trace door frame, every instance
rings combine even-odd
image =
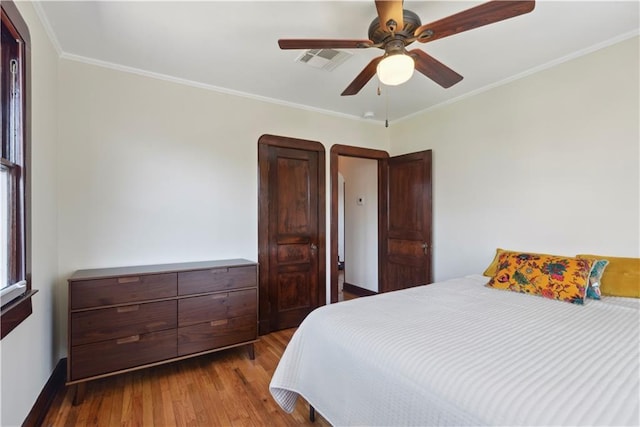
[[[261,147],[266,146],[313,151],[318,152],[318,306],[326,305],[326,181],[325,148],[320,142],[267,134],[263,134],[258,140],[258,236],[259,292],[259,334],[263,335],[271,332],[270,318],[269,273],[269,234],[268,224],[269,204],[267,187],[268,183],[268,167],[261,167],[262,152]]]
[[[330,302],[334,303],[338,302],[338,275],[339,275],[337,262],[338,256],[338,186],[339,156],[360,158],[376,160],[378,167],[378,233],[380,236],[386,223],[385,195],[386,181],[386,176],[384,168],[384,160],[389,158],[388,152],[381,150],[364,148],[360,147],[336,144],[331,147],[330,154],[330,189],[331,193],[330,208],[330,273],[331,277],[330,290]],[[380,289],[381,271],[382,266],[381,262],[383,258],[381,241],[378,244],[378,289]]]

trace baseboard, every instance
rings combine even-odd
[[[67,363],[67,358],[62,358],[58,362],[29,413],[22,424],[22,427],[34,427],[41,426],[53,402],[60,387],[64,387],[66,377]]]
[[[365,296],[370,296],[375,295],[378,293],[346,282],[344,282],[343,286],[343,290],[352,294],[356,295],[360,297]]]

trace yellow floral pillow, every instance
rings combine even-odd
[[[499,255],[496,273],[486,286],[489,287],[542,296],[548,298],[579,304],[583,304],[585,297],[589,276],[594,260],[572,258],[550,255],[505,252]]]
[[[497,247],[495,255],[492,261],[485,271],[483,273],[484,276],[493,277],[496,273],[500,255],[505,252],[507,252],[503,249]]]
[[[518,251],[508,250],[500,248],[497,248],[494,258],[491,263],[483,273],[484,276],[491,277],[495,276],[497,269],[500,255],[504,253],[509,253],[513,254],[524,253]],[[546,256],[549,254],[529,253],[531,255],[542,255]]]

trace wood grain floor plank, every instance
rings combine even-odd
[[[52,414],[49,411],[49,417],[51,420],[51,425],[64,426],[69,414],[70,405],[64,405],[64,402],[67,398],[67,396],[72,388],[61,388],[58,392],[53,401],[51,407],[61,408],[57,413]]]
[[[110,420],[110,415],[113,409],[114,394],[112,389],[108,387],[101,387],[101,391],[103,398],[99,400],[99,405],[97,411],[93,415],[93,422],[97,424],[97,420],[104,419]]]
[[[169,420],[175,420],[176,417],[173,408],[171,394],[171,388],[169,380],[170,373],[165,371],[165,375],[162,375],[159,381],[160,383],[161,396],[160,405],[162,406],[162,410],[160,416],[155,421],[155,425],[162,425],[162,421]],[[165,370],[170,366],[164,367],[163,365],[162,369]]]

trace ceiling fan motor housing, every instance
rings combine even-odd
[[[394,33],[386,31],[381,28],[379,17],[376,17],[370,24],[368,32],[369,39],[373,41],[376,44],[381,44],[380,48],[384,50],[384,44],[395,39],[406,39],[408,40],[414,38],[414,31],[421,26],[421,20],[417,14],[409,10],[403,9],[403,16],[404,26],[400,29],[396,29]]]
[[[407,54],[403,40],[394,39],[387,42],[384,47],[385,51],[385,57],[388,56],[398,54]]]

